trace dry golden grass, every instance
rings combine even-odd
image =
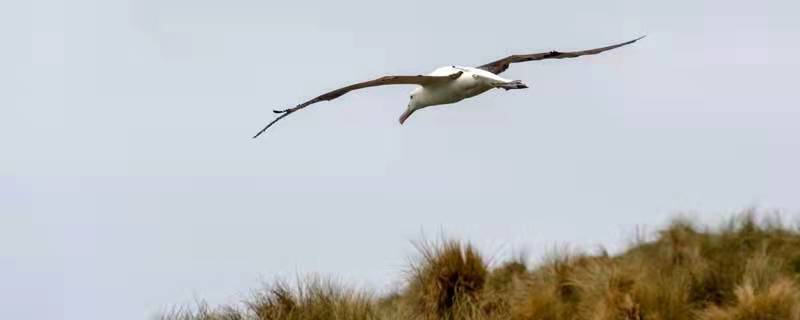
[[[206,303],[200,302],[194,309],[186,308],[178,308],[167,313],[159,317],[159,319],[166,320],[244,320],[243,316],[241,312],[231,307],[225,307],[218,310],[210,310]]]
[[[712,306],[700,312],[699,320],[800,320],[800,293],[795,282],[787,278],[781,278],[764,288],[758,289],[748,282],[736,287],[734,293],[736,298],[734,303],[726,306]]]
[[[303,281],[298,281],[296,288],[291,288],[285,283],[277,283],[260,293],[251,301],[247,302],[248,309],[255,319],[262,320],[322,320],[326,319],[337,320],[367,320],[377,318],[376,314],[375,305],[371,296],[362,292],[344,288],[336,283],[318,278],[310,278]]]
[[[462,314],[473,312],[488,276],[488,272],[486,263],[478,252],[471,245],[463,245],[455,241],[444,241],[440,244],[432,243],[424,243],[417,246],[420,253],[420,259],[412,265],[408,287],[404,295],[413,314],[416,318],[447,319],[455,318]]]
[[[641,238],[619,255],[555,252],[532,269],[524,259],[515,259],[490,268],[479,252],[469,244],[448,240],[418,245],[419,257],[412,261],[404,288],[388,295],[378,297],[315,278],[300,282],[295,288],[279,283],[271,286],[242,306],[210,310],[204,304],[192,310],[179,310],[161,317],[166,320],[283,320],[347,319],[548,320],[800,320],[800,230],[784,225],[775,215],[758,220],[757,212],[747,212],[737,216],[718,228],[703,227],[684,219],[678,219],[655,234],[651,242]]]

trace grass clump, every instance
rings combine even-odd
[[[735,299],[733,303],[723,306],[713,306],[701,312],[699,318],[701,320],[800,320],[800,292],[795,281],[787,278],[781,278],[765,287],[759,288],[751,283],[747,282],[737,287],[734,292]]]
[[[376,318],[376,312],[372,297],[366,294],[342,287],[330,281],[322,280],[318,278],[313,278],[303,281],[299,281],[295,289],[282,282],[278,282],[259,294],[251,301],[247,303],[248,308],[257,320],[322,320],[326,319],[339,320],[367,320]]]
[[[243,314],[235,308],[231,307],[224,307],[218,310],[211,310],[205,302],[199,302],[195,308],[176,308],[160,316],[158,319],[163,320],[241,320],[245,319]]]
[[[417,246],[420,255],[419,260],[412,264],[409,280],[404,299],[414,317],[423,319],[463,319],[471,317],[477,312],[480,299],[489,274],[486,262],[478,252],[469,244],[464,245],[456,241],[449,241],[445,240],[440,243],[423,243]]]
[[[161,320],[364,320],[379,319],[376,308],[376,304],[372,296],[366,293],[343,287],[335,282],[317,277],[312,277],[297,281],[296,286],[291,286],[285,282],[279,281],[254,294],[252,298],[245,302],[241,308],[227,307],[217,311],[212,311],[203,303],[193,310],[187,309],[179,309],[160,317]]]

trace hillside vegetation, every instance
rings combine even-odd
[[[419,256],[410,267],[404,288],[387,296],[379,296],[318,278],[310,278],[295,284],[275,283],[239,306],[211,308],[204,306],[173,311],[160,317],[166,320],[218,320],[251,319],[255,320],[376,319],[431,319],[644,320],[692,319],[703,320],[800,320],[800,229],[783,224],[777,217],[758,219],[754,213],[745,213],[718,227],[699,226],[685,219],[676,220],[647,239],[639,238],[619,255],[572,253],[554,253],[532,267],[521,258],[489,267],[485,258],[470,245],[456,241],[419,244]]]

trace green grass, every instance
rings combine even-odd
[[[404,288],[383,297],[318,278],[301,280],[293,286],[282,283],[272,284],[241,305],[221,307],[213,310],[202,304],[194,308],[177,309],[160,317],[165,320],[247,320],[381,319],[436,319],[589,320],[800,320],[800,229],[786,225],[775,216],[758,219],[756,212],[747,212],[731,219],[720,227],[701,226],[686,219],[677,219],[656,233],[651,241],[639,238],[619,255],[552,252],[537,266],[529,266],[524,258],[513,259],[490,269],[485,258],[470,244],[452,240],[423,243],[417,246],[419,254],[411,263]]]

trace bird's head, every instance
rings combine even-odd
[[[410,93],[408,107],[409,110],[417,110],[425,107],[430,105],[426,100],[424,95],[422,93],[422,88],[418,88]]]
[[[403,124],[410,116],[415,111],[431,105],[426,101],[425,96],[422,92],[422,88],[418,88],[410,93],[408,105],[406,111],[401,115],[400,119],[400,123]]]

